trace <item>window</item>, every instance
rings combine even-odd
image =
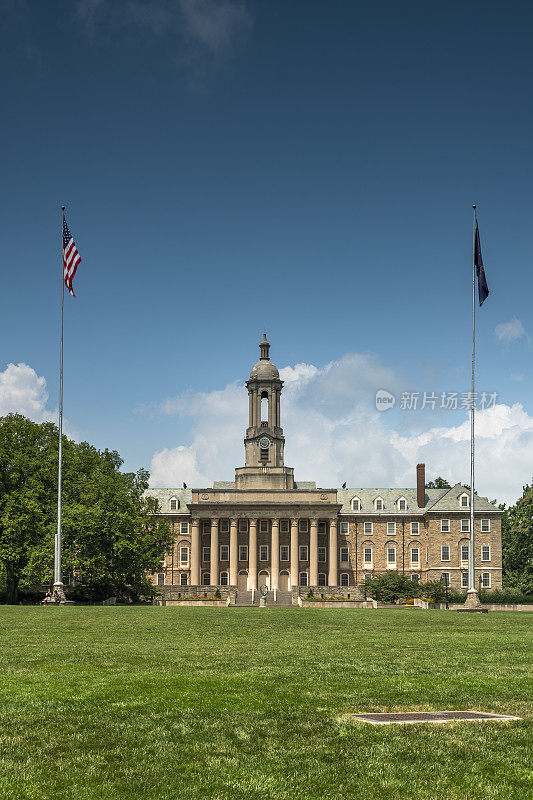
[[[419,535],[419,523],[417,522],[411,522],[411,535]]]
[[[288,533],[289,531],[289,521],[287,520],[281,520],[280,523],[280,532],[283,533]]]
[[[164,586],[165,584],[165,574],[163,573],[158,573],[157,578],[157,585],[160,586]]]
[[[221,520],[220,523],[220,532],[229,532],[229,520]]]
[[[415,583],[419,583],[419,575],[415,573],[411,575],[411,581]]]
[[[464,544],[462,545],[461,546],[461,561],[468,561],[469,557],[469,546],[468,544]]]
[[[247,532],[248,528],[248,520],[244,519],[240,519],[239,522],[239,532]]]
[[[490,545],[483,545],[481,549],[481,560],[484,561],[491,561]]]
[[[462,494],[460,497],[460,504],[462,508],[467,508],[470,506],[469,497],[467,494]]]
[[[210,584],[210,573],[206,572],[204,572],[202,576],[202,585],[207,586],[211,585]]]
[[[227,586],[229,583],[229,577],[228,572],[225,571],[220,573],[220,585],[223,586]]]
[[[400,511],[404,511],[407,510],[407,502],[405,498],[400,498],[398,501],[398,507]]]
[[[378,511],[383,510],[384,506],[383,500],[381,498],[377,498],[374,502],[374,506],[376,511]]]
[[[248,559],[248,546],[246,545],[240,545],[239,548],[239,560],[242,561],[247,561]]]
[[[262,561],[268,561],[268,545],[260,545],[259,552],[259,560]]]
[[[184,563],[188,562],[189,558],[189,548],[185,546],[184,547],[180,547],[180,563]]]
[[[302,561],[307,561],[308,559],[308,547],[305,545],[303,545],[299,547],[299,560]]]
[[[180,586],[187,586],[188,584],[188,578],[187,573],[181,573],[180,576]]]
[[[419,548],[415,547],[417,548],[411,548],[411,563],[414,564],[418,565],[420,560],[419,557]]]
[[[300,519],[299,522],[299,531],[302,532],[306,533],[308,530],[308,520],[304,519]]]
[[[205,562],[209,562],[210,560],[210,547],[203,547],[202,550],[202,561]]]
[[[306,572],[301,572],[299,576],[299,585],[303,587],[309,586],[308,585],[308,576]]]
[[[321,563],[325,563],[326,561],[326,547],[318,547],[318,562]]]
[[[484,532],[490,532],[490,519],[482,519],[481,522],[481,531]]]
[[[372,562],[372,548],[370,547],[365,547],[364,550],[364,563],[367,564],[371,564]]]
[[[179,502],[177,499],[173,498],[171,499],[170,500],[170,510],[172,511],[176,511],[178,508],[179,510]]]
[[[462,519],[461,522],[461,532],[469,532],[470,530],[470,520],[468,519]]]
[[[371,522],[364,522],[364,534],[367,535],[372,535],[373,533],[373,523]]]
[[[183,534],[188,534],[188,522],[181,522],[180,525],[180,532],[183,536]]]
[[[205,519],[202,523],[202,533],[205,534],[210,534],[211,530],[211,525],[210,521],[205,521]]]
[[[450,573],[448,572],[443,572],[440,579],[442,583],[449,586],[450,584]]]
[[[280,561],[289,561],[289,546],[283,545],[281,546],[280,547]]]
[[[260,520],[260,532],[268,532],[269,530],[269,521],[267,520]]]
[[[387,535],[395,535],[396,533],[396,523],[394,522],[388,522],[387,525]]]
[[[483,572],[481,576],[481,584],[482,588],[491,588],[491,576],[489,572]]]
[[[340,580],[341,578],[341,586],[349,586],[349,575],[346,573],[341,573]]]
[[[349,535],[349,523],[347,522],[341,522],[340,525],[340,534],[345,536]]]
[[[449,532],[450,530],[450,520],[448,519],[441,519],[441,532]]]
[[[387,548],[387,562],[390,566],[396,563],[396,548],[392,547],[388,547],[390,548]]]
[[[220,545],[220,561],[228,561],[229,559],[229,545]]]
[[[318,534],[326,534],[327,532],[327,523],[324,521],[319,521],[318,524]]]
[[[360,511],[361,509],[361,502],[358,498],[354,498],[352,501],[352,510],[356,511]]]
[[[449,545],[442,545],[441,548],[441,561],[449,561],[450,559],[450,549]]]
[[[349,560],[349,548],[347,547],[341,547],[340,550],[340,561],[346,564]]]
[[[318,576],[318,586],[326,586],[326,577],[327,579],[326,573],[319,573]]]
[[[463,572],[462,574],[461,572],[461,588],[466,589],[468,589],[468,574],[467,572]]]

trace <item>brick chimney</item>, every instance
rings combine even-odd
[[[416,468],[417,482],[417,503],[420,508],[424,508],[426,504],[425,495],[425,463],[419,463]]]

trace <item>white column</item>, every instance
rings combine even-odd
[[[329,563],[328,582],[328,586],[337,586],[338,577],[337,576],[337,560],[338,554],[337,531],[337,519],[334,520],[330,520],[329,526]]]
[[[193,519],[191,525],[191,580],[190,578],[191,585],[200,585],[201,581],[200,576],[200,544],[199,519]]]
[[[298,520],[294,518],[291,522],[290,547],[290,579],[291,589],[298,586],[299,559],[298,558],[299,554],[298,549]]]
[[[310,581],[309,579],[310,586],[318,586],[318,520],[312,519],[310,523]]]
[[[219,581],[218,537],[218,519],[213,519],[211,522],[210,558],[210,585],[218,585]]]
[[[249,589],[257,590],[257,519],[250,519],[249,522]]]
[[[237,519],[232,519],[230,523],[230,578],[229,582],[231,586],[237,586],[238,562],[238,554],[237,531]]]
[[[272,528],[271,539],[271,590],[278,589],[279,583],[279,519],[273,519],[271,523]]]

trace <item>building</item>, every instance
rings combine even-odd
[[[314,482],[295,481],[293,469],[284,465],[284,436],[281,424],[281,398],[283,383],[269,356],[269,344],[265,335],[260,345],[260,359],[253,367],[246,385],[249,393],[249,419],[244,440],[245,466],[236,468],[233,482],[215,482],[212,488],[150,489],[146,494],[158,498],[161,513],[170,520],[176,541],[160,572],[152,578],[166,596],[218,588],[223,594],[255,590],[263,586],[282,594],[290,591],[293,597],[312,586],[327,595],[358,591],[367,577],[393,570],[421,582],[441,579],[444,574],[453,588],[466,590],[470,531],[470,492],[460,484],[448,489],[426,489],[424,463],[416,466],[416,485],[412,488],[317,488]],[[501,511],[485,498],[475,497],[475,572],[477,588],[500,588],[502,584]]]

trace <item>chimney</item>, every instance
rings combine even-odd
[[[419,463],[416,468],[417,480],[417,503],[420,508],[424,508],[426,504],[425,495],[425,463]]]

